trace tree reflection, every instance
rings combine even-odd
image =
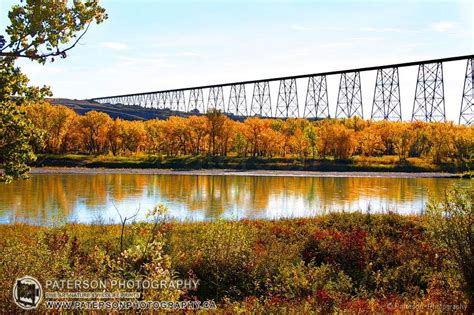
[[[290,213],[294,211],[317,211],[323,209],[342,209],[357,210],[360,204],[385,204],[395,206],[408,206],[426,202],[430,194],[437,196],[442,196],[447,187],[457,182],[462,183],[469,182],[454,179],[432,178],[390,178],[374,177],[368,178],[326,177],[322,178],[298,177],[226,176],[154,175],[122,174],[45,174],[33,176],[30,180],[0,185],[0,218],[3,222],[12,217],[18,220],[32,220],[40,222],[49,220],[53,217],[69,218],[79,214],[96,213],[113,207],[112,202],[125,203],[132,200],[145,204],[156,204],[162,202],[177,205],[191,215],[200,211],[207,220],[225,215],[231,218],[236,210],[240,216],[253,217],[262,217],[274,210]],[[173,207],[170,207],[170,215],[173,216]],[[305,209],[287,209],[293,207]],[[383,209],[372,209],[376,211]]]

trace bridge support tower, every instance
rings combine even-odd
[[[373,102],[371,115],[371,119],[379,119],[401,121],[402,119],[400,94],[399,77],[398,66],[393,68],[379,69],[377,71]]]
[[[230,93],[228,107],[228,112],[234,114],[238,116],[246,116],[247,114],[247,102],[246,98],[245,85],[243,84],[235,84],[237,85],[232,85],[230,88]]]
[[[362,94],[361,89],[360,72],[348,72],[341,74],[339,88],[336,110],[335,117],[338,118],[349,118],[355,116],[363,117]]]
[[[272,112],[271,103],[269,83],[267,80],[263,82],[256,82],[254,85],[250,114],[251,116],[270,117],[272,116]]]
[[[469,126],[474,123],[474,59],[471,58],[467,60],[466,72],[465,77],[463,93],[459,122],[461,124],[465,124]]]
[[[330,118],[329,108],[327,88],[327,80],[325,75],[320,76],[315,76],[309,77],[304,112],[303,114],[304,118]]]
[[[443,66],[441,62],[438,63],[424,64],[419,65],[413,110],[412,115],[412,120],[419,120],[428,122],[437,121],[446,121],[443,75]]]

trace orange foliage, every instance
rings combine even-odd
[[[59,154],[72,153],[104,154],[125,155],[138,153],[161,154],[169,156],[206,154],[223,156],[232,155],[260,157],[326,158],[349,159],[354,155],[374,156],[379,155],[398,155],[401,160],[411,157],[428,157],[438,164],[449,161],[464,162],[472,160],[474,149],[474,127],[460,126],[449,123],[370,121],[355,118],[338,120],[330,119],[311,122],[305,119],[293,118],[285,120],[251,117],[242,122],[232,120],[218,111],[211,111],[205,116],[193,116],[185,118],[174,116],[165,120],[127,121],[118,118],[114,120],[104,113],[92,111],[80,116],[67,107],[59,105],[55,106],[45,103],[26,105],[25,110],[33,124],[44,132],[46,147],[43,152]]]

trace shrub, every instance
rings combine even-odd
[[[342,232],[335,230],[317,230],[310,238],[304,247],[302,255],[305,262],[308,263],[312,262],[317,265],[326,264],[332,264],[337,266],[356,281],[360,281],[363,276],[364,270],[367,263],[367,257],[366,244],[367,232],[360,230],[355,230],[347,232]]]
[[[253,287],[252,280],[250,276],[253,265],[253,237],[248,228],[239,222],[219,221],[207,224],[200,238],[200,252],[196,258],[195,267],[194,271],[198,279],[202,279],[198,290],[198,294],[214,298],[218,300],[227,296],[237,299],[242,296]]]
[[[462,275],[464,281],[465,289],[470,301],[470,306],[471,312],[474,305],[474,190],[472,185],[463,189],[456,187],[446,193],[445,199],[440,202],[433,201],[428,204],[428,209],[427,213],[429,226],[432,232],[433,239],[437,245],[446,251],[448,256],[452,259],[454,270],[458,273]]]
[[[273,282],[272,293],[287,299],[291,299],[302,298],[310,296],[317,295],[321,298],[326,297],[327,302],[334,298],[330,296],[349,294],[352,287],[352,282],[350,278],[341,271],[338,271],[334,266],[326,264],[315,266],[312,263],[305,265],[302,260],[299,264],[284,266],[281,267]]]

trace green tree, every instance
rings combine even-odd
[[[26,174],[29,170],[27,164],[33,162],[36,158],[33,152],[32,145],[33,140],[38,146],[42,146],[42,138],[37,130],[35,130],[25,117],[18,106],[11,102],[4,102],[0,107],[0,165],[3,169],[2,180],[8,182],[13,179],[22,178],[26,178]]]
[[[317,140],[318,140],[315,128],[312,124],[307,125],[304,130],[304,135],[308,142],[311,148],[312,156],[313,159],[315,159],[317,154]]]
[[[35,129],[19,106],[28,102],[37,101],[45,96],[51,95],[49,89],[45,87],[41,88],[33,87],[28,87],[28,78],[16,67],[14,67],[13,62],[6,60],[11,58],[0,59],[0,169],[4,169],[0,174],[0,179],[7,182],[20,178],[27,178],[26,174],[29,170],[28,164],[36,160],[32,147],[42,148],[43,143],[40,131]]]
[[[92,22],[101,23],[106,19],[105,9],[99,6],[98,0],[74,1],[70,6],[67,1],[48,1],[26,0],[18,5],[14,5],[8,13],[10,24],[6,28],[5,35],[0,34],[0,169],[4,169],[1,178],[7,181],[18,178],[24,178],[29,170],[27,163],[34,161],[33,142],[37,145],[40,140],[38,136],[39,132],[34,130],[24,113],[19,109],[18,105],[38,100],[52,94],[47,87],[38,88],[28,86],[28,79],[15,65],[15,61],[19,58],[27,58],[43,64],[48,60],[53,62],[55,57],[66,58],[67,52],[75,46],[85,34]]]

